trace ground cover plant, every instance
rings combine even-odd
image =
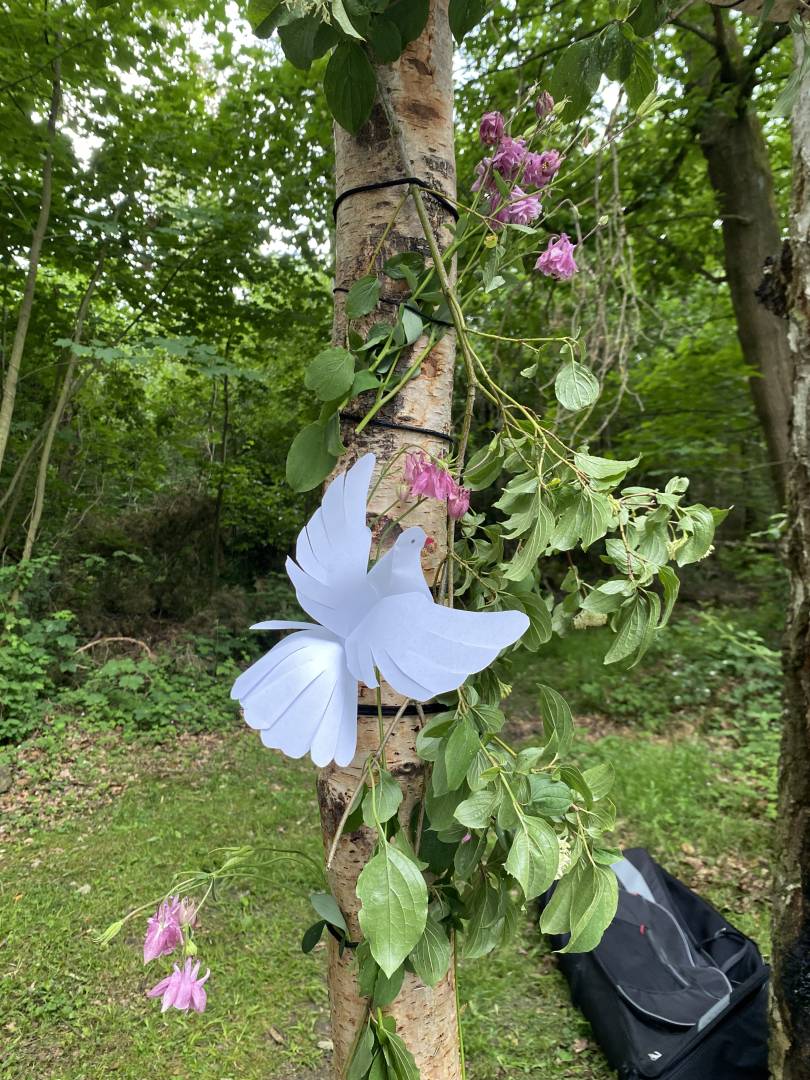
[[[100,1075],[149,1076],[157,1058],[165,1075],[303,1078],[322,1076],[330,1058],[322,947],[305,956],[299,942],[311,918],[306,892],[319,885],[316,872],[291,863],[255,880],[228,887],[208,906],[198,939],[213,969],[210,1002],[202,1024],[178,1023],[156,1014],[143,994],[148,981],[139,955],[146,918],[126,931],[127,948],[99,948],[96,935],[114,911],[154,885],[154,875],[203,861],[212,847],[243,840],[299,847],[318,858],[317,807],[306,766],[272,761],[228,710],[218,715],[205,708],[211,731],[189,736],[163,731],[158,744],[135,729],[77,734],[35,740],[16,751],[15,773],[29,782],[1,796],[0,911],[4,1050],[0,1075],[11,1078],[33,1074],[68,1080]],[[582,766],[615,760],[619,805],[633,809],[618,820],[620,842],[646,845],[757,940],[768,953],[767,872],[774,808],[775,724],[753,767],[736,749],[757,731],[741,727],[732,692],[746,685],[731,644],[714,660],[733,669],[709,688],[715,698],[708,730],[703,701],[672,712],[659,730],[593,710],[582,716]],[[584,1022],[574,1010],[530,911],[521,921],[515,950],[486,966],[462,962],[460,978],[469,1075],[476,1080],[542,1075],[551,1067],[576,1080],[605,1080],[609,1076]],[[554,660],[562,685],[575,685],[583,671],[580,634],[565,640]],[[688,616],[672,628],[692,663],[699,665],[705,638]],[[520,679],[521,720],[515,737],[525,739],[538,718],[530,676]],[[672,673],[653,670],[649,681],[665,695]],[[492,1011],[499,1017],[497,1038],[492,1036]],[[194,707],[194,691],[177,688]],[[232,962],[246,952],[250,964]],[[43,947],[30,950],[35,935]],[[722,615],[733,627],[734,612]]]

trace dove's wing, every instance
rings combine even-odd
[[[373,454],[367,454],[345,473],[338,475],[326,489],[321,506],[298,536],[295,552],[295,561],[287,559],[286,568],[301,607],[318,622],[342,636],[346,635],[368,605],[364,598],[370,593],[366,581],[372,533],[366,524],[366,504],[375,458]]]
[[[514,611],[492,612],[467,612],[439,606],[419,591],[386,597],[378,602],[346,640],[346,663],[353,676],[372,688],[376,686],[375,666],[390,686],[400,694],[421,701],[458,688],[468,676],[488,666],[502,649],[513,643],[528,629],[529,621],[525,613]]]
[[[285,638],[237,678],[230,695],[241,702],[247,724],[261,732],[262,742],[267,746],[281,750],[290,757],[302,757],[308,750],[315,765],[324,766],[334,759],[340,767],[349,764],[355,754],[357,725],[356,716],[356,681],[347,669],[342,642],[333,634],[319,626],[294,633]]]

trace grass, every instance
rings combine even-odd
[[[118,735],[71,736],[39,757],[29,755],[30,795],[8,810],[0,837],[0,1073],[2,1080],[181,1077],[252,1080],[314,1080],[329,1074],[328,1014],[322,949],[306,957],[299,948],[301,932],[312,920],[306,894],[320,885],[316,871],[306,863],[279,863],[269,877],[226,888],[206,910],[197,939],[204,965],[211,968],[209,1007],[203,1016],[162,1015],[143,992],[166,973],[166,960],[144,969],[139,953],[145,921],[139,917],[105,950],[91,936],[127,910],[162,893],[176,870],[202,866],[213,847],[241,844],[299,847],[319,861],[321,854],[312,768],[263,751],[254,734],[235,727],[217,735],[182,736],[158,745],[124,742]],[[721,705],[738,686],[725,668],[721,694],[710,681],[698,704],[675,708],[666,697],[650,716],[614,723],[597,717],[579,748],[582,764],[613,760],[622,844],[641,843],[766,946],[767,863],[773,814],[773,736],[753,742]],[[525,1076],[604,1080],[611,1076],[528,914],[515,945],[487,960],[461,966],[460,984],[470,1080]],[[594,657],[581,661],[598,639],[585,637],[561,648],[553,664],[554,684],[593,697]],[[521,733],[529,734],[535,669],[546,669],[544,661],[520,676]],[[701,640],[683,660],[691,683],[705,651]],[[672,665],[661,671],[658,658],[647,683],[671,689]],[[593,715],[593,701],[579,698],[577,708]],[[748,720],[762,736],[762,716]],[[666,712],[674,727],[668,731],[658,712]],[[609,676],[617,687],[625,676]]]

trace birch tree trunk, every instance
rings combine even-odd
[[[791,577],[785,656],[786,698],[780,771],[774,890],[771,1067],[775,1080],[806,1080],[810,1075],[810,85],[806,80],[795,102],[793,116],[793,200],[791,226],[792,273],[790,343],[793,365],[793,389],[788,490],[789,531],[788,555]]]
[[[456,195],[453,141],[452,44],[447,12],[448,0],[431,0],[431,13],[422,37],[410,45],[396,63],[378,69],[379,84],[399,122],[409,158],[406,175],[416,176],[452,198]],[[420,372],[361,435],[355,437],[351,420],[344,424],[343,435],[348,451],[340,465],[341,470],[370,450],[378,456],[377,472],[400,453],[390,475],[378,486],[369,508],[373,514],[385,513],[377,532],[407,509],[396,505],[402,476],[402,449],[420,447],[438,457],[447,451],[449,443],[440,436],[450,431],[455,346],[452,335],[446,335],[423,362]],[[460,1074],[453,966],[445,978],[431,990],[407,972],[402,990],[390,1011],[425,1080],[457,1080]],[[343,344],[346,335],[345,290],[368,271],[369,262],[407,188],[400,186],[353,193],[339,204],[336,223],[336,246],[334,342]],[[335,128],[337,196],[360,186],[401,178],[405,171],[396,137],[390,129],[382,103],[378,99],[369,120],[356,137]],[[364,759],[379,746],[376,717],[358,716],[358,750],[348,768],[328,767],[319,774],[318,791],[324,842],[328,852],[342,816],[359,783]],[[342,1075],[365,1007],[357,992],[350,949],[340,958],[334,940],[330,938],[328,975],[336,1076]],[[347,919],[353,940],[360,938],[355,880],[372,853],[376,836],[366,828],[341,837],[329,873],[330,886]],[[414,750],[419,716],[409,710],[386,746],[387,766],[403,788],[402,821],[407,827],[411,811],[423,796],[424,766]],[[423,567],[431,585],[447,551],[447,521],[444,505],[428,499],[404,523],[421,525],[435,542],[423,555]],[[381,246],[375,268],[396,253],[416,250],[428,257],[428,247],[411,199],[407,200]],[[380,306],[365,322],[367,326],[381,318],[393,322],[402,283],[385,279]],[[449,243],[447,210],[425,194],[434,232],[443,248]],[[383,704],[398,705],[403,700],[383,686]],[[374,705],[374,692],[361,687],[360,705]],[[385,537],[392,544],[401,529],[396,524]],[[414,352],[426,346],[424,338],[414,344]],[[427,434],[412,429],[427,429],[440,434]]]

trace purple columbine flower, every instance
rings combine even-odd
[[[507,136],[501,142],[492,160],[493,168],[507,180],[514,180],[518,173],[526,155],[525,139],[513,139]]]
[[[148,963],[152,960],[164,955],[168,955],[182,943],[183,938],[181,914],[181,904],[178,897],[170,897],[160,904],[155,914],[148,919],[148,926],[144,942],[143,951],[144,963]]]
[[[470,500],[470,490],[456,484],[454,492],[448,496],[447,502],[448,514],[451,519],[458,520],[466,514],[469,508]]]
[[[538,98],[534,108],[538,119],[542,120],[552,113],[555,104],[554,99],[548,91],[543,91]]]
[[[471,191],[476,192],[483,190],[486,194],[491,195],[498,192],[497,186],[492,175],[492,157],[484,157],[475,167],[476,178],[471,187]]]
[[[505,128],[504,119],[501,113],[497,111],[493,111],[484,114],[480,122],[479,129],[479,136],[482,143],[487,146],[495,146],[500,142],[503,137]]]
[[[555,176],[562,164],[562,157],[557,150],[552,149],[544,152],[527,154],[522,176],[522,180],[528,185],[540,188],[547,186]]]
[[[527,194],[521,188],[514,186],[509,201],[501,204],[498,208],[494,207],[493,220],[501,224],[515,224],[528,225],[539,217],[542,212],[542,206],[539,197],[535,194]]]
[[[163,997],[161,1013],[172,1007],[185,1012],[191,1007],[200,1014],[206,1009],[207,996],[203,985],[210,976],[210,968],[202,979],[197,978],[201,962],[193,963],[192,958],[187,958],[182,969],[174,963],[172,973],[146,992],[148,997]]]
[[[562,233],[557,237],[550,239],[546,251],[540,255],[535,265],[535,269],[548,276],[561,280],[569,279],[577,272],[578,268],[573,255],[576,245],[572,244],[566,233]]]

